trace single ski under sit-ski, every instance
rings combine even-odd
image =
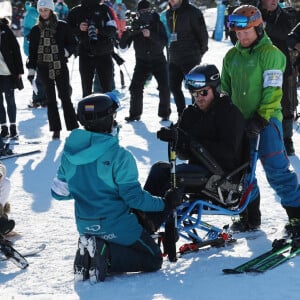
[[[25,257],[12,247],[11,242],[5,239],[1,236],[0,237],[0,252],[1,252],[5,255],[6,259],[10,261],[20,268],[23,269],[27,268],[29,264],[28,263]]]
[[[272,245],[272,249],[264,253],[259,256],[252,259],[241,265],[231,269],[223,269],[224,274],[238,274],[246,272],[264,272],[274,268],[288,260],[294,257],[300,253],[300,239],[292,239],[288,240],[284,239],[274,240]]]
[[[36,154],[41,152],[41,150],[30,150],[32,151],[27,151],[14,153],[10,155],[2,156],[0,156],[0,161],[12,158],[25,156],[30,155]]]

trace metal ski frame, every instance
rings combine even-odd
[[[192,202],[185,202],[177,208],[177,228],[179,236],[183,237],[183,238],[196,244],[200,244],[207,241],[218,239],[224,233],[224,229],[209,224],[203,220],[203,215],[222,215],[233,216],[238,215],[245,210],[249,202],[253,187],[253,183],[255,176],[256,165],[258,158],[258,149],[260,140],[260,136],[258,135],[254,152],[252,158],[251,165],[251,171],[249,176],[248,183],[236,209],[225,208],[214,204],[204,199],[198,199]]]

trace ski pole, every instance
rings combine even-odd
[[[166,221],[165,232],[166,238],[168,241],[168,248],[167,252],[168,256],[170,262],[176,262],[177,260],[176,250],[177,230],[177,212],[176,208],[174,208],[169,216],[168,220]],[[169,144],[169,152],[170,154],[169,159],[171,167],[170,170],[170,180],[171,188],[176,188],[176,152],[177,136],[175,140],[176,141],[171,141]]]

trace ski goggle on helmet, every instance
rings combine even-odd
[[[249,28],[254,27],[262,26],[263,22],[262,16],[260,11],[255,6],[249,5],[242,5],[234,10],[232,14],[228,16],[228,19],[227,26],[229,29],[234,31],[239,30],[244,30]]]
[[[201,89],[208,86],[213,88],[214,90],[218,90],[218,89],[220,85],[220,74],[218,70],[215,65],[209,64],[202,64],[204,65],[199,65],[194,67],[189,73],[185,75],[185,86],[190,92]]]

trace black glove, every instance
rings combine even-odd
[[[163,141],[168,142],[172,141],[176,141],[178,135],[177,128],[175,127],[170,127],[172,128],[166,127],[162,127],[157,133],[157,138]]]
[[[259,113],[255,113],[253,117],[250,119],[246,128],[246,133],[249,138],[254,138],[258,136],[263,129],[267,126],[268,126],[269,122],[258,114]]]
[[[167,209],[173,209],[180,205],[182,202],[183,194],[179,188],[171,188],[166,192],[164,196],[165,204]]]

